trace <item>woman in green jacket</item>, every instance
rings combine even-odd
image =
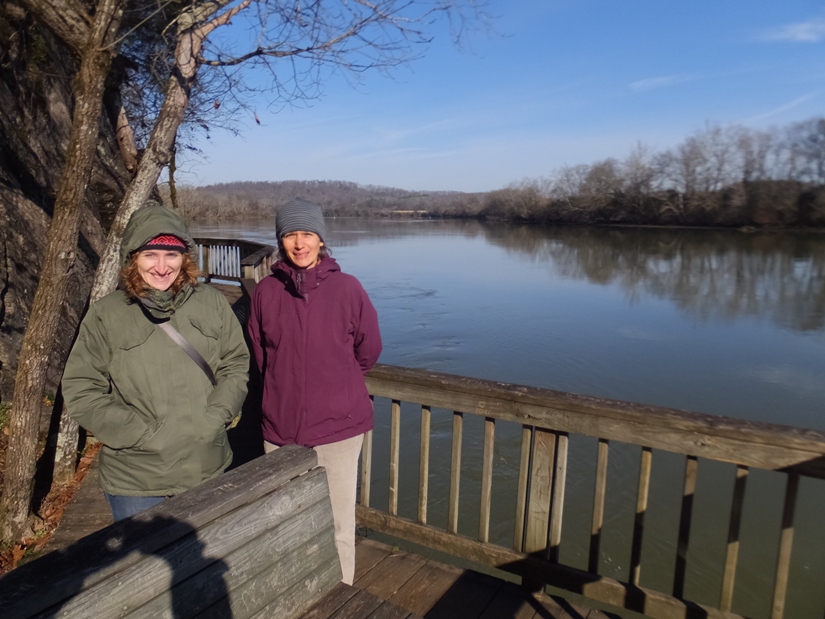
[[[197,269],[188,252],[195,245],[181,216],[155,202],[137,211],[126,226],[121,249],[121,287],[92,305],[83,322],[65,368],[61,389],[70,415],[103,443],[100,459],[101,484],[116,521],[139,512],[222,473],[232,460],[226,429],[240,410],[246,394],[249,355],[240,325],[224,297],[214,289],[197,283]],[[170,325],[197,351],[193,357],[167,331]]]

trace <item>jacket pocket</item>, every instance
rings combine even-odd
[[[188,318],[192,326],[202,334],[208,338],[216,340],[220,338],[220,330],[218,326],[213,324],[208,321],[204,321],[196,317],[192,316]]]
[[[194,329],[194,337],[188,339],[190,344],[197,349],[202,356],[209,364],[214,374],[217,369],[213,361],[220,359],[220,344],[221,332],[219,326],[213,323],[191,315],[188,320]]]
[[[148,323],[147,325],[127,335],[121,343],[116,347],[122,350],[127,351],[139,346],[143,344],[149,337],[155,329],[155,325]]]

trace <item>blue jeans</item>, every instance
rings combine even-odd
[[[137,496],[111,495],[104,492],[104,495],[108,502],[115,522],[125,519],[150,508],[164,501],[168,497],[162,496]]]

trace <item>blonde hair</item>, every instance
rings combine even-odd
[[[130,298],[145,297],[152,288],[146,283],[141,275],[137,266],[137,257],[140,252],[134,252],[131,256],[128,264],[121,269],[120,273],[121,287]],[[189,253],[184,251],[181,270],[169,289],[174,296],[187,284],[191,286],[197,285],[200,272]]]

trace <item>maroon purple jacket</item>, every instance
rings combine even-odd
[[[310,447],[345,440],[370,430],[373,425],[373,411],[363,376],[377,361],[382,347],[376,312],[363,288],[356,278],[342,272],[334,259],[325,256],[313,269],[297,270],[282,260],[272,266],[273,274],[260,281],[254,290],[248,329],[254,355],[263,379],[263,434],[266,441],[277,445],[298,444]]]

